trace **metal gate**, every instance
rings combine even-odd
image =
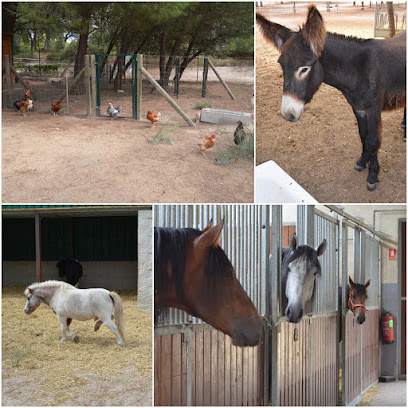
[[[264,366],[265,342],[263,338],[259,345],[253,348],[241,348],[233,346],[229,337],[201,321],[175,309],[169,309],[165,321],[155,326],[155,373],[154,384],[155,405],[263,405],[268,402],[264,400]],[[173,205],[171,206],[155,206],[155,226],[166,227],[191,227],[203,230],[211,219],[216,223],[225,217],[225,221],[222,236],[222,246],[235,268],[237,277],[261,315],[266,313],[267,303],[267,271],[269,240],[269,206],[237,205]]]
[[[377,382],[380,374],[380,341],[379,334],[381,287],[381,255],[380,241],[367,230],[345,219],[342,221],[343,251],[342,281],[348,283],[348,276],[352,277],[355,282],[364,283],[369,279],[371,280],[368,290],[369,294],[366,304],[366,321],[361,325],[357,324],[351,311],[346,310],[347,299],[346,298],[345,287],[342,294],[342,312],[344,323],[343,330],[342,353],[342,405],[355,405],[361,398],[363,392]],[[352,245],[349,245],[348,233],[353,232]],[[352,255],[352,262],[348,261]]]
[[[137,119],[137,54],[100,54],[95,55],[96,73],[96,107],[98,116],[109,116],[107,112],[108,103],[111,102],[114,108],[121,106],[120,117]]]
[[[337,349],[338,342],[337,321],[337,289],[339,265],[338,251],[339,241],[339,223],[337,219],[315,210],[313,206],[298,206],[298,210],[296,230],[300,244],[306,244],[315,247],[325,238],[327,242],[326,251],[320,259],[323,274],[317,280],[313,302],[306,306],[309,310],[298,324],[293,324],[286,322],[280,302],[283,296],[279,293],[280,283],[280,257],[281,241],[276,230],[275,234],[276,240],[272,239],[272,250],[270,266],[271,286],[271,320],[272,324],[271,333],[271,380],[270,399],[273,405],[287,406],[322,405],[337,405],[338,385],[338,372]],[[281,209],[277,208],[277,217],[282,218]],[[282,224],[276,221],[275,225]]]

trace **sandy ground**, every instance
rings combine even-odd
[[[55,117],[49,113],[49,107],[35,102],[35,111],[24,117],[18,111],[4,109],[2,121],[2,198],[5,203],[49,202],[62,203],[116,203],[213,202],[253,202],[253,158],[243,158],[232,164],[221,166],[212,163],[218,152],[229,147],[234,148],[233,135],[236,125],[215,125],[201,122],[194,128],[188,126],[163,97],[146,89],[144,93],[143,112],[150,108],[161,113],[161,122],[153,128],[148,120],[114,119],[103,117],[92,119],[68,115],[64,105],[60,116]],[[210,84],[206,101],[212,101],[212,108],[252,112],[252,86],[235,84],[231,87],[238,100],[233,101],[220,84]],[[196,120],[196,102],[202,102],[200,84],[195,84],[189,90],[184,87],[177,102],[191,119]],[[174,145],[153,145],[147,141],[170,121],[178,125],[169,133]],[[216,146],[209,150],[205,158],[200,152],[195,141],[212,133],[217,133]],[[130,105],[124,105],[124,115],[129,115]],[[83,102],[83,97],[75,105],[76,111]],[[113,100],[115,106],[123,101]],[[103,100],[110,96],[103,96]]]
[[[26,301],[23,287],[3,288],[2,307],[2,406],[100,406],[150,406],[152,402],[152,313],[143,312],[137,309],[136,291],[119,291],[123,301],[126,339],[125,348],[119,348],[112,332],[103,325],[97,333],[93,331],[93,321],[80,322],[72,321],[71,328],[79,335],[80,343],[74,343],[70,338],[65,342],[61,342],[61,329],[56,316],[48,306],[42,305],[29,317],[22,312]]]
[[[384,203],[405,202],[406,182],[406,145],[402,139],[403,132],[400,125],[403,115],[403,110],[382,113],[383,129],[382,145],[379,151],[379,160],[381,168],[379,175],[380,181],[375,192],[368,192],[366,186],[367,170],[360,172],[354,171],[354,165],[361,153],[361,145],[356,120],[350,106],[340,92],[334,88],[323,84],[315,95],[310,104],[306,105],[301,120],[295,123],[287,122],[279,115],[283,84],[283,77],[281,68],[277,61],[279,54],[272,45],[265,40],[261,33],[257,30],[256,40],[257,110],[257,136],[256,165],[272,159],[320,202],[332,203],[351,202],[379,202]],[[359,11],[350,13],[322,12],[328,31],[368,38],[372,37],[373,33],[374,10]],[[296,15],[280,13],[278,8],[258,8],[270,20],[295,29],[305,21],[307,13],[298,11]]]

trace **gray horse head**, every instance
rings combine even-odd
[[[306,245],[299,246],[296,234],[293,234],[290,239],[289,246],[282,248],[282,285],[283,307],[288,322],[298,323],[302,317],[304,312],[306,302],[311,299],[313,294],[316,275],[321,273],[321,266],[318,257],[322,255],[326,248],[326,240],[323,240],[321,244],[315,249]]]

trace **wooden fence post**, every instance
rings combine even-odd
[[[142,87],[142,72],[141,68],[143,67],[143,54],[137,54],[137,60],[136,58],[137,63],[136,82],[137,93],[136,98],[136,118],[137,120],[141,120],[142,116],[142,96],[143,92]]]
[[[10,68],[12,72],[13,72],[16,77],[27,90],[29,89],[29,86],[24,80],[18,73],[16,69],[10,63]],[[34,100],[38,100],[38,99],[35,94],[33,90],[31,90],[31,99]]]
[[[89,59],[89,55],[85,55],[85,73],[84,80],[86,96],[87,117],[89,118],[91,114],[91,99],[90,80],[90,69],[89,65],[90,65]]]
[[[11,108],[13,107],[12,98],[12,84],[11,80],[10,63],[10,59],[9,55],[6,55],[4,56],[5,60],[6,77],[7,85],[7,102],[6,106],[9,108]]]
[[[91,67],[90,65],[91,85],[91,117],[96,117],[96,72],[95,55],[91,55],[90,57],[90,61]]]
[[[80,78],[84,73],[85,71],[85,66],[78,74],[74,79],[69,86],[69,90],[71,90],[76,84]],[[61,101],[65,98],[66,94],[66,93],[65,89],[64,91],[58,99]]]
[[[225,82],[221,77],[219,73],[217,71],[212,63],[208,57],[208,63],[220,81],[221,83],[224,87],[230,96],[232,100],[236,100],[235,96],[233,94]]]
[[[207,82],[208,74],[208,58],[204,58],[203,75],[202,93],[202,98],[206,97]]]

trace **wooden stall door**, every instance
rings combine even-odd
[[[400,371],[401,375],[406,375],[406,222],[402,222],[401,231],[401,342],[400,340],[401,348],[401,360]]]

